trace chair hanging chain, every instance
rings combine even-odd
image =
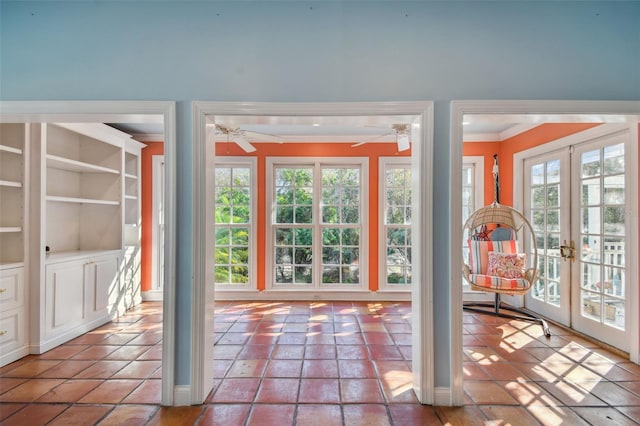
[[[493,155],[494,160],[494,164],[493,167],[492,172],[494,179],[494,198],[493,200],[495,204],[499,204],[499,186],[500,188],[499,177],[498,157],[497,153]]]

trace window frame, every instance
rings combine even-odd
[[[256,231],[258,218],[257,197],[257,157],[228,156],[217,156],[214,167],[214,181],[213,190],[217,188],[215,181],[215,172],[218,167],[245,168],[249,168],[250,175],[249,179],[250,183],[250,222],[246,224],[238,224],[237,227],[245,227],[249,228],[248,279],[247,283],[232,283],[224,284],[216,283],[214,278],[216,292],[235,291],[252,291],[257,290],[257,258],[258,254],[257,247],[257,242],[258,236]],[[216,223],[214,218],[214,234],[213,238],[214,254],[217,246],[215,242],[215,232],[220,225]],[[215,193],[213,199],[215,211]],[[214,258],[214,270],[217,265]],[[233,228],[233,225],[224,225]]]
[[[411,292],[412,286],[415,278],[413,272],[413,264],[412,267],[412,282],[403,284],[389,284],[386,279],[387,275],[387,246],[386,231],[390,224],[387,224],[385,219],[387,206],[386,201],[386,173],[389,168],[397,168],[401,165],[412,173],[412,177],[405,189],[413,190],[413,178],[412,161],[411,157],[379,157],[378,186],[378,210],[379,214],[378,221],[378,278],[378,287],[379,291],[387,292],[391,291],[396,292]],[[411,232],[412,228],[412,224],[391,224],[391,225],[404,227]],[[411,235],[412,241],[411,247],[413,248],[414,235]],[[408,207],[413,207],[411,203]],[[414,198],[414,194],[412,194],[412,199]]]
[[[365,291],[369,291],[369,276],[368,272],[369,254],[369,159],[365,157],[279,157],[266,157],[265,192],[265,291]],[[313,171],[313,219],[311,224],[300,224],[299,228],[311,225],[313,237],[312,256],[313,278],[311,284],[276,284],[274,275],[275,248],[274,233],[276,228],[282,225],[275,222],[275,208],[274,191],[276,171],[277,167],[311,167]],[[334,225],[338,227],[348,226],[353,224],[325,224],[321,223],[322,213],[322,168],[343,167],[353,166],[360,169],[360,223],[354,224],[360,228],[359,268],[359,284],[331,284],[322,282],[322,228]],[[296,228],[297,224],[293,224],[292,228]]]
[[[470,166],[473,167],[473,186],[474,208],[471,210],[472,212],[485,205],[484,200],[484,166],[485,156],[463,156],[461,179],[466,168]],[[468,282],[463,277],[462,279],[463,293],[467,295],[481,296],[481,298],[487,294],[487,293],[480,291],[472,290]],[[465,259],[464,253],[466,245],[466,241],[463,236],[461,251],[461,259]],[[463,193],[462,189],[466,186],[463,180],[461,187],[461,212],[464,207]],[[461,213],[462,221],[460,225],[461,229],[466,219]]]

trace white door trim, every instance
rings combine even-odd
[[[213,142],[206,141],[206,116],[223,115],[267,116],[274,115],[310,116],[416,115],[419,120],[419,139],[422,143],[414,144],[412,151],[412,167],[419,172],[414,175],[414,182],[432,182],[433,140],[433,102],[366,102],[344,103],[257,103],[235,102],[194,102],[192,107],[194,146],[193,155],[194,169],[194,254],[194,276],[192,296],[192,354],[191,367],[192,403],[202,403],[212,387],[213,313],[213,300],[212,263],[204,260],[213,258],[213,219],[207,216],[213,211],[213,197],[207,187],[213,180],[214,156]],[[434,402],[433,371],[432,248],[432,185],[422,185],[414,202],[418,203],[416,211],[425,212],[415,225],[421,247],[414,251],[417,281],[420,285],[415,286],[412,293],[413,315],[413,366],[414,387],[419,401],[430,405]]]
[[[495,100],[465,101],[461,100],[451,102],[450,179],[450,194],[460,193],[462,173],[463,119],[466,114],[506,115],[513,114],[518,115],[527,114],[532,123],[542,123],[546,121],[569,119],[577,114],[598,115],[602,121],[606,121],[607,116],[616,115],[640,115],[640,101],[585,101],[511,100],[503,101]],[[451,336],[450,359],[451,363],[450,378],[453,405],[464,405],[462,358],[462,287],[454,284],[450,289]],[[451,197],[450,206],[450,241],[455,242],[462,240],[461,211],[461,197]],[[460,283],[462,278],[462,261],[458,243],[451,243],[451,283]],[[638,356],[638,341],[633,341],[631,352],[631,359],[637,362]],[[635,206],[635,218],[639,215]],[[638,317],[635,322],[637,327]]]
[[[165,198],[166,202],[165,213],[166,224],[165,267],[165,276],[163,312],[162,383],[162,405],[174,405],[175,321],[175,244],[175,205],[176,183],[175,163],[176,155],[176,111],[175,102],[169,101],[0,101],[0,122],[126,122],[130,121],[141,122],[162,120],[164,124],[164,135],[166,162],[165,187],[166,191]]]

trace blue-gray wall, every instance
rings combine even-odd
[[[152,1],[0,2],[0,99],[8,100],[177,100],[177,194],[179,210],[177,217],[177,343],[178,347],[176,384],[189,384],[190,319],[192,236],[192,179],[191,100],[289,102],[435,100],[434,204],[434,261],[436,336],[436,386],[449,386],[449,329],[448,325],[449,247],[449,111],[451,99],[552,99],[625,100],[640,99],[640,2],[514,1],[457,1],[429,2],[374,1],[330,2],[226,2]]]

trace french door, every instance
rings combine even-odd
[[[636,186],[628,181],[627,169],[630,163],[625,157],[625,148],[629,138],[628,133],[617,133],[530,158],[524,161],[524,209],[536,233],[535,242],[539,256],[539,278],[525,298],[526,307],[558,322],[626,351],[630,349],[629,320],[629,299],[631,282],[628,282],[625,249],[628,245],[630,224],[626,213],[628,200],[635,196]]]

